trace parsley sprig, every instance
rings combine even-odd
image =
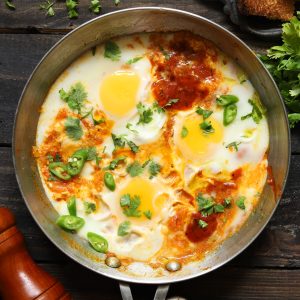
[[[295,16],[287,23],[283,24],[282,29],[282,38],[283,44],[278,46],[274,46],[269,49],[267,55],[259,56],[274,78],[283,97],[285,103],[289,110],[289,116],[290,126],[293,127],[300,121],[300,75],[299,71],[300,51],[300,12],[298,11],[296,16]]]
[[[77,8],[78,6],[78,2],[75,0],[66,0],[66,2],[65,2],[68,13],[68,17],[71,19],[79,17],[78,16],[78,12]]]
[[[53,6],[54,4],[55,3],[48,0],[46,0],[45,3],[40,5],[40,9],[45,11],[46,16],[50,16],[51,17],[55,15],[55,12]]]
[[[124,215],[125,215],[128,217],[140,217],[141,215],[141,211],[139,210],[138,209],[141,203],[140,197],[137,195],[131,196],[130,194],[126,194],[122,196],[120,200],[120,205],[123,210]]]

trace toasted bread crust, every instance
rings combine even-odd
[[[241,14],[249,15],[262,16],[266,17],[270,19],[275,19],[279,20],[286,21],[292,18],[294,13],[295,7],[295,0],[238,0],[237,2],[239,10]]]

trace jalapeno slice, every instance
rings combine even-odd
[[[226,127],[227,126],[232,123],[235,119],[237,115],[237,105],[235,104],[231,104],[227,106],[226,106],[224,110],[223,117],[223,123]]]
[[[67,201],[67,206],[69,213],[71,216],[75,216],[77,215],[76,200],[75,196],[70,197]]]
[[[112,174],[108,172],[105,172],[104,177],[104,182],[106,186],[109,190],[114,191],[116,187],[114,178]]]
[[[48,167],[50,172],[54,175],[60,179],[65,180],[69,180],[71,179],[71,175],[68,172],[67,167],[64,163],[60,162],[51,162]]]
[[[88,240],[92,248],[98,252],[102,253],[106,253],[108,249],[108,244],[107,240],[103,237],[97,234],[92,232],[88,232],[87,235]]]
[[[68,215],[62,215],[56,220],[56,224],[60,226],[62,229],[76,231],[83,227],[85,223],[84,219],[76,216]]]
[[[69,159],[67,166],[67,171],[69,175],[73,176],[78,175],[81,171],[87,159],[88,153],[89,152],[85,149],[81,149],[74,152],[74,153]]]

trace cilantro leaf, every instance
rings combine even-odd
[[[112,133],[111,135],[115,148],[124,148],[126,143],[126,139],[125,139],[124,135],[120,135],[118,136]]]
[[[78,13],[77,9],[78,5],[78,2],[74,0],[66,0],[66,6],[68,13],[68,17],[71,19],[76,18],[78,17]]]
[[[184,138],[188,135],[188,129],[184,126],[183,125],[181,132],[181,137]]]
[[[240,209],[244,210],[246,209],[244,201],[246,200],[246,197],[242,196],[241,196],[236,200],[236,204]]]
[[[133,125],[131,123],[127,123],[126,126],[127,129],[134,133],[138,133],[138,131],[136,130],[131,128]]]
[[[137,209],[140,206],[141,202],[140,197],[136,195],[135,194],[132,198],[129,194],[126,194],[122,196],[120,200],[120,206],[122,207],[123,211],[124,214],[128,217],[140,217],[141,215],[141,211]]]
[[[110,170],[114,170],[118,165],[119,163],[124,162],[126,161],[126,157],[125,156],[122,156],[118,157],[111,161],[108,167],[104,168]]]
[[[125,236],[129,234],[130,226],[131,225],[130,221],[125,221],[121,223],[118,228],[118,236]]]
[[[153,118],[153,112],[151,108],[146,108],[145,105],[140,102],[139,102],[137,106],[138,114],[139,112],[139,120],[137,124],[147,124],[151,122]]]
[[[90,3],[90,8],[89,6],[90,11],[94,12],[96,14],[100,13],[101,7],[100,0],[91,0]]]
[[[288,118],[290,123],[290,127],[293,128],[294,128],[297,123],[300,122],[300,113],[292,113],[288,115]]]
[[[196,109],[196,113],[203,116],[203,120],[207,119],[213,112],[213,111],[202,109],[204,108],[199,107]]]
[[[139,162],[135,161],[134,162],[128,165],[126,169],[127,173],[129,173],[131,177],[135,177],[138,176],[143,173],[143,168]]]
[[[87,148],[87,159],[88,161],[95,160],[97,156],[97,151],[96,147],[89,147],[91,148]]]
[[[198,125],[200,126],[200,129],[202,129],[203,133],[207,134],[212,133],[215,131],[210,121],[208,122],[209,121],[204,121]]]
[[[242,142],[235,142],[237,141],[233,142],[227,145],[226,148],[233,148],[237,153],[238,151],[238,145],[242,144],[240,143]]]
[[[152,217],[152,212],[149,210],[145,211],[142,213],[144,214],[146,218],[150,220]]]
[[[104,57],[112,60],[113,61],[119,61],[121,57],[121,51],[119,47],[115,42],[111,41],[107,41],[105,44],[105,46]]]
[[[55,12],[53,8],[54,2],[52,2],[48,0],[45,3],[40,5],[40,9],[43,10],[45,10],[46,16],[54,16],[55,14]]]
[[[151,159],[149,166],[149,172],[151,176],[150,178],[151,178],[157,175],[160,171],[162,167],[160,166],[162,165],[160,165],[152,160]]]
[[[129,59],[126,63],[126,64],[130,65],[137,62],[143,58],[144,57],[135,57],[131,59]]]
[[[82,137],[83,133],[83,130],[80,124],[80,120],[76,118],[68,117],[65,122],[65,130],[68,137],[73,140],[78,140]]]
[[[96,204],[92,202],[86,202],[86,201],[82,204],[84,204],[85,213],[87,214],[91,214],[92,212],[96,211]]]
[[[82,109],[84,105],[84,102],[87,98],[87,94],[82,83],[78,82],[75,85],[71,86],[71,87],[67,93],[64,89],[59,89],[60,98],[67,103],[70,109],[74,111],[77,111],[80,115]]]
[[[127,141],[127,143],[130,148],[132,152],[137,153],[139,150],[139,146],[137,146],[134,142],[130,141]]]
[[[159,105],[157,101],[154,102],[152,107],[155,112],[159,113],[163,113],[165,112],[164,108]]]
[[[252,109],[251,113],[250,113],[246,115],[241,117],[241,120],[244,120],[250,117],[252,117],[253,121],[258,124],[260,124],[259,123],[263,117],[264,111],[264,109],[261,104],[257,101],[250,99],[247,101],[252,105]]]
[[[13,1],[7,0],[5,0],[5,3],[8,9],[9,8],[11,10],[15,10],[15,5],[11,2]]]

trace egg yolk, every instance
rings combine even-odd
[[[135,73],[131,71],[118,71],[105,77],[100,88],[100,99],[104,108],[104,110],[113,115],[118,117],[126,115],[130,111],[135,107],[137,100],[137,92],[139,87],[140,81],[139,76]]]
[[[214,145],[222,141],[223,137],[223,127],[218,121],[211,117],[205,120],[207,122],[211,124],[213,131],[211,132],[205,132],[200,126],[204,119],[200,116],[194,114],[187,117],[184,121],[182,126],[187,129],[187,134],[183,137],[180,130],[179,135],[179,147],[183,155],[189,155],[192,159],[203,160],[210,155]]]
[[[143,213],[147,211],[151,211],[152,217],[155,212],[155,209],[159,209],[156,206],[156,202],[157,190],[155,185],[149,180],[148,180],[141,178],[133,178],[128,184],[121,192],[121,196],[128,194],[132,197],[136,195],[140,198],[141,202],[138,208],[137,209],[141,211],[141,216],[140,220],[146,218],[144,214]]]

